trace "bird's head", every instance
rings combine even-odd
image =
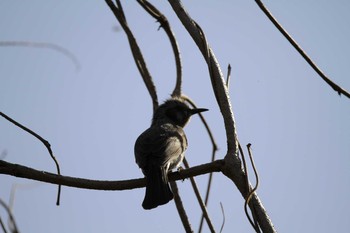
[[[158,108],[153,116],[152,125],[158,123],[172,123],[181,127],[184,127],[189,120],[192,115],[196,114],[201,112],[208,111],[208,109],[200,108],[192,109],[185,103],[180,99],[176,98],[173,98],[166,101],[161,105]]]

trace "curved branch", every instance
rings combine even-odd
[[[155,7],[152,4],[145,0],[137,0],[138,3],[153,17],[160,23],[160,27],[162,27],[166,33],[170,41],[173,51],[175,57],[176,67],[176,84],[174,89],[171,95],[173,97],[179,97],[181,96],[182,74],[182,68],[179,47],[174,34],[166,17]]]
[[[50,43],[44,42],[24,41],[0,41],[0,46],[4,46],[5,47],[9,46],[24,47],[44,48],[51,49],[58,52],[62,54],[71,60],[74,64],[77,71],[79,71],[81,68],[79,61],[74,54],[67,49],[58,45]]]
[[[288,33],[278,22],[260,0],[255,0],[255,1],[260,8],[275,26],[293,46],[305,60],[314,70],[320,77],[340,95],[342,94],[349,98],[350,98],[350,93],[345,90],[339,86],[327,77],[318,67],[306,53],[298,44]]]

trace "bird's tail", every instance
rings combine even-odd
[[[143,208],[146,209],[151,209],[155,208],[160,205],[166,204],[167,203],[171,200],[173,199],[173,194],[169,186],[167,179],[167,173],[163,172],[161,168],[157,166],[150,166],[147,173],[146,178],[146,191],[144,200],[142,204]]]

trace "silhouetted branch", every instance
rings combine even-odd
[[[182,73],[182,68],[179,47],[174,34],[166,17],[155,7],[152,4],[145,0],[137,0],[138,3],[153,17],[160,23],[160,27],[162,27],[166,33],[171,43],[171,44],[175,58],[176,66],[176,84],[174,89],[171,95],[173,97],[180,97],[181,95]]]
[[[113,0],[105,0],[105,1],[112,11],[119,22],[120,24],[127,36],[132,53],[134,60],[139,71],[142,77],[147,89],[148,90],[152,100],[153,106],[153,110],[154,112],[157,108],[159,103],[158,104],[158,99],[155,85],[154,84],[151,76],[149,72],[142,54],[140,49],[133,34],[127,24],[127,23],[122,6],[119,0],[115,1],[117,2],[117,6],[111,1]]]
[[[88,189],[101,190],[128,190],[132,189],[145,187],[145,178],[127,180],[117,181],[112,181],[92,180],[72,177],[66,176],[58,175],[44,171],[39,171],[35,169],[24,166],[18,164],[14,164],[1,160],[0,161],[0,174],[4,174],[9,175],[16,177],[30,179],[53,184],[58,184],[71,187]],[[210,163],[204,164],[187,169],[181,171],[181,175],[179,172],[173,172],[168,175],[170,181],[181,180],[194,176],[203,175],[212,172],[220,172],[224,164],[224,160],[217,160]]]
[[[350,98],[350,93],[345,90],[339,86],[327,77],[318,67],[306,53],[297,43],[288,33],[278,22],[260,0],[255,0],[255,1],[260,8],[275,26],[293,46],[305,60],[314,70],[320,77],[340,95],[342,94],[349,98]]]
[[[8,233],[7,232],[6,228],[2,220],[1,215],[0,218],[0,224],[2,229],[4,233]]]
[[[177,185],[175,181],[171,181],[170,183],[174,196],[174,200],[177,210],[186,232],[191,233],[193,232],[191,225],[188,218],[187,214],[185,210],[181,199],[179,193]]]
[[[58,175],[60,175],[60,168],[59,164],[57,160],[53,154],[50,143],[39,135],[30,129],[24,126],[11,118],[5,114],[1,112],[0,111],[0,116],[4,117],[4,118],[12,123],[23,130],[27,132],[38,139],[38,140],[42,142],[47,149],[51,157],[55,163]],[[59,205],[60,203],[61,186],[59,184],[58,189],[58,193],[57,198],[56,205]]]
[[[71,60],[74,64],[77,71],[81,70],[81,66],[78,60],[73,53],[72,53],[68,50],[58,45],[50,43],[43,42],[23,41],[0,41],[0,46],[6,47],[10,46],[21,47],[29,47],[40,48],[51,49],[58,52],[62,54]]]
[[[194,177],[190,177],[191,184],[194,190],[195,194],[197,198],[197,200],[200,206],[205,219],[206,219],[208,226],[211,232],[215,232],[215,230],[208,213],[204,202],[203,201],[199,192],[199,190],[196,183],[194,179]],[[183,164],[184,164],[186,169],[189,169],[190,167],[185,157],[183,160]]]

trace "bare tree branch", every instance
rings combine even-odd
[[[318,67],[306,53],[298,44],[288,33],[278,22],[260,0],[255,0],[255,1],[260,8],[275,26],[293,46],[305,60],[314,70],[320,77],[340,95],[342,94],[349,98],[350,98],[350,93],[345,90],[339,86],[327,77]]]
[[[21,165],[17,164],[13,164],[2,160],[0,160],[0,174],[4,174],[16,177],[30,179],[53,184],[58,184],[71,187],[87,189],[102,190],[107,190],[111,191],[116,190],[128,190],[132,189],[145,187],[145,178],[126,180],[118,181],[114,181],[92,180],[72,177],[53,174],[45,171],[41,171]],[[224,165],[224,160],[217,160],[210,163],[204,164],[187,169],[181,171],[181,175],[179,172],[173,172],[168,175],[169,181],[182,180],[194,176],[206,174],[212,172],[220,172]]]
[[[176,84],[171,96],[174,97],[179,97],[181,96],[182,74],[182,68],[179,47],[174,34],[166,17],[155,7],[152,4],[145,0],[137,0],[138,3],[153,17],[160,23],[160,27],[162,27],[166,33],[171,43],[171,44],[175,58],[176,66]]]
[[[105,0],[105,1],[112,11],[122,27],[127,36],[132,53],[134,60],[139,71],[142,77],[148,91],[151,97],[153,105],[153,110],[154,112],[157,108],[159,103],[158,104],[158,99],[155,85],[154,84],[151,76],[149,72],[142,54],[140,49],[133,34],[130,29],[127,23],[122,6],[119,0],[116,1],[118,6],[118,7],[111,1],[113,0]]]
[[[197,45],[207,63],[214,93],[224,119],[226,134],[228,149],[225,159],[225,165],[223,168],[223,173],[234,182],[244,198],[247,195],[249,190],[246,186],[245,179],[245,174],[238,156],[238,142],[236,132],[236,128],[233,114],[226,85],[219,65],[212,50],[210,48],[206,40],[204,33],[197,23],[190,17],[184,8],[180,0],[168,0],[180,20]],[[254,194],[250,204],[250,208],[255,208],[259,224],[264,232],[276,232],[273,225],[262,204],[256,194]]]
[[[38,139],[38,140],[42,142],[47,149],[51,157],[55,163],[58,175],[60,175],[60,168],[59,164],[57,160],[53,154],[50,143],[39,135],[30,129],[24,126],[11,118],[5,114],[1,112],[0,111],[0,116],[4,117],[4,118],[12,123],[23,130],[27,132]],[[56,205],[59,205],[60,203],[61,186],[59,184],[58,187],[58,191]]]
[[[192,228],[185,210],[180,197],[177,185],[175,181],[171,181],[170,183],[174,196],[174,200],[177,210],[186,232],[191,233],[193,232]]]
[[[23,41],[0,41],[0,46],[6,47],[10,46],[23,47],[29,47],[40,48],[51,49],[58,52],[62,54],[71,60],[75,66],[75,67],[78,72],[81,68],[79,61],[73,53],[63,47],[60,46],[55,44],[43,42]]]
[[[204,202],[203,201],[199,192],[199,190],[196,183],[194,179],[194,177],[190,177],[190,180],[196,196],[197,198],[197,200],[200,206],[205,219],[211,232],[215,232],[215,230],[208,213]],[[184,164],[186,169],[189,169],[190,167],[185,157],[183,160],[183,164]]]

